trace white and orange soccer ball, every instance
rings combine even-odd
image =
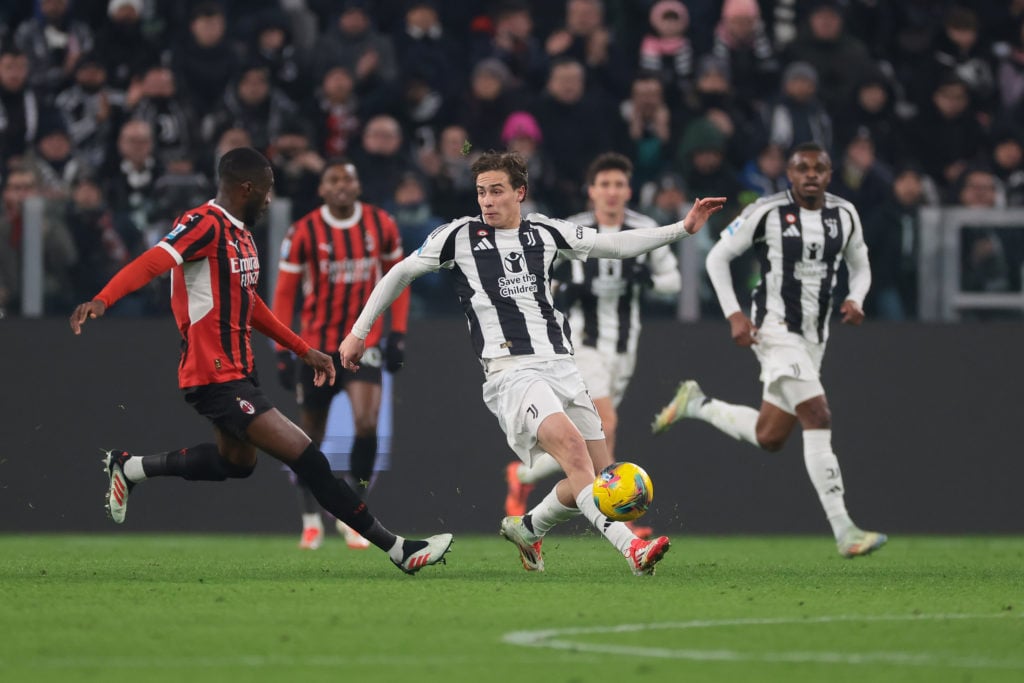
[[[610,519],[623,522],[634,520],[646,513],[653,500],[653,484],[645,470],[636,464],[628,462],[616,462],[602,470],[595,479],[593,486],[593,499],[600,512]]]

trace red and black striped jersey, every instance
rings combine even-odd
[[[341,220],[333,217],[325,205],[312,211],[294,223],[282,244],[278,278],[273,307],[275,316],[289,325],[292,321],[298,287],[303,285],[299,335],[312,347],[329,353],[335,351],[351,329],[374,287],[384,273],[404,257],[399,231],[393,219],[382,208],[356,201],[352,218]],[[406,332],[410,294],[405,290],[391,306],[391,330]],[[383,321],[378,320],[365,341],[368,348],[379,343]]]
[[[261,270],[253,235],[242,222],[212,201],[184,213],[175,222],[175,227],[156,245],[170,253],[177,263],[171,274],[171,305],[183,341],[179,370],[179,384],[182,388],[241,379],[254,373],[254,358],[251,343],[251,330],[253,311],[259,298],[255,290]]]

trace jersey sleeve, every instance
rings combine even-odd
[[[416,261],[417,269],[426,272],[435,272],[442,268],[451,269],[455,263],[454,242],[460,229],[471,218],[465,217],[441,226],[431,232],[417,250],[405,260]]]
[[[308,231],[302,229],[300,223],[295,223],[289,229],[281,243],[279,264],[278,269],[280,273],[302,274],[303,264],[310,260],[310,255]]]
[[[734,288],[730,266],[730,262],[748,249],[752,245],[757,225],[764,214],[755,203],[747,208],[723,230],[718,241],[709,252],[706,258],[706,271],[718,298],[723,314],[726,318],[741,310]]]
[[[156,245],[169,253],[179,265],[185,262],[201,260],[215,254],[217,247],[216,237],[219,223],[202,213],[196,212],[184,214],[177,219],[174,228]]]
[[[281,245],[277,279],[272,304],[275,317],[290,327],[294,317],[295,306],[302,279],[303,264],[309,251],[306,247],[308,241],[305,237],[307,233],[296,223],[291,226]],[[281,350],[285,347],[279,344],[277,348]]]
[[[855,301],[861,308],[871,286],[871,272],[867,247],[863,235],[863,230],[858,213],[852,208],[849,212],[851,220],[851,233],[843,252],[843,256],[848,268],[848,284],[849,292],[846,299]]]
[[[677,259],[670,246],[662,246],[650,252],[647,261],[651,271],[653,290],[662,294],[672,294],[681,291],[682,282]]]
[[[565,258],[586,261],[597,239],[598,233],[596,229],[580,225],[566,220],[550,218],[541,214],[531,213],[526,217],[527,221],[544,228],[553,236],[559,255]]]

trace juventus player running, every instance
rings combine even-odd
[[[489,152],[472,164],[481,216],[460,218],[436,229],[416,252],[390,270],[373,291],[367,305],[340,348],[343,367],[357,371],[372,324],[394,298],[418,276],[444,268],[452,270],[458,295],[468,320],[472,344],[484,368],[483,398],[505,433],[510,447],[527,464],[543,451],[551,454],[567,474],[527,516],[507,516],[501,523],[501,534],[518,547],[523,566],[529,571],[543,571],[541,548],[544,535],[556,524],[581,514],[623,554],[635,575],[650,575],[671,544],[667,536],[643,541],[622,524],[603,517],[592,500],[592,484],[597,470],[612,463],[602,432],[600,419],[571,355],[573,350],[566,321],[552,304],[548,277],[556,255],[573,259],[634,257],[697,232],[711,214],[723,208],[724,198],[698,199],[684,220],[668,226],[599,234],[597,230],[537,214],[521,217],[521,205],[527,193],[527,168],[519,154]]]
[[[761,365],[763,391],[760,412],[707,397],[695,380],[683,381],[672,401],[657,415],[652,430],[658,434],[683,417],[706,421],[726,434],[773,452],[780,450],[798,421],[803,429],[804,460],[808,475],[818,494],[836,540],[839,553],[845,557],[863,556],[883,546],[887,535],[857,528],[846,511],[841,471],[831,445],[831,415],[819,374],[827,338],[836,274],[844,258],[849,272],[849,294],[840,309],[843,323],[859,325],[863,320],[862,302],[870,287],[870,269],[859,216],[852,203],[826,192],[833,171],[827,151],[813,142],[797,146],[789,159],[787,173],[792,189],[761,199],[728,226],[706,258],[707,269],[737,346],[752,347]],[[760,260],[762,279],[753,292],[752,319],[740,312],[730,273],[730,261],[753,246]]]
[[[218,165],[218,197],[181,215],[163,240],[119,271],[94,299],[75,308],[69,321],[76,336],[88,319],[101,317],[116,301],[167,271],[172,271],[172,309],[183,340],[178,380],[186,401],[214,424],[215,441],[150,456],[133,456],[124,451],[109,451],[104,461],[109,480],[106,501],[107,513],[116,524],[124,521],[129,493],[144,479],[159,476],[175,476],[190,480],[217,481],[250,476],[256,465],[257,448],[288,465],[307,484],[321,505],[384,551],[402,571],[411,574],[428,565],[442,561],[452,542],[452,534],[441,534],[422,540],[407,540],[390,532],[370,514],[364,502],[344,483],[335,479],[325,456],[304,433],[269,403],[257,381],[250,337],[253,327],[295,352],[314,372],[316,385],[333,384],[336,370],[330,357],[311,347],[275,317],[255,291],[261,268],[250,228],[268,207],[274,176],[268,160],[253,148],[238,148],[225,153]]]
[[[556,291],[561,293],[575,343],[575,360],[601,420],[610,457],[614,460],[618,407],[634,372],[640,328],[640,293],[645,286],[660,293],[671,294],[680,292],[681,282],[677,261],[670,246],[663,246],[634,258],[571,260],[555,266]],[[570,222],[594,228],[601,234],[657,226],[653,220],[626,207],[631,197],[630,181],[634,165],[626,156],[611,152],[599,155],[587,169],[587,191],[594,210],[569,217]],[[546,453],[536,456],[531,467],[517,459],[506,467],[507,492],[505,509],[507,516],[524,515],[527,499],[537,481],[562,471],[557,461]],[[650,527],[626,523],[639,537],[648,538],[652,532]]]
[[[343,336],[348,333],[376,281],[404,256],[398,228],[392,218],[380,208],[358,201],[361,188],[356,168],[345,158],[329,159],[322,172],[318,193],[325,204],[295,221],[283,243],[273,308],[276,317],[290,325],[300,284],[303,292],[300,336],[314,348],[334,355],[336,370],[340,371],[340,362],[336,350]],[[295,392],[300,409],[300,425],[318,447],[323,441],[332,399],[343,389],[347,392],[354,420],[355,434],[350,456],[349,485],[364,498],[372,478],[377,452],[377,426],[382,396],[382,357],[378,346],[383,322],[378,320],[366,342],[372,350],[358,374],[342,374],[334,385],[316,386],[308,366],[301,366],[298,376],[291,352],[278,344],[278,377],[285,388]],[[385,360],[388,372],[397,372],[402,365],[409,306],[409,293],[403,293],[391,308],[391,328],[385,348]],[[319,505],[306,483],[298,479],[303,525],[300,548],[318,549],[324,537]],[[365,549],[370,543],[339,519],[335,524],[351,549]]]

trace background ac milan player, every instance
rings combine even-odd
[[[378,347],[383,321],[379,319],[366,341],[371,355],[356,373],[341,373],[338,346],[351,327],[380,277],[404,256],[399,231],[391,217],[380,208],[359,201],[361,187],[356,167],[344,157],[327,161],[317,190],[324,204],[294,222],[283,244],[273,308],[276,317],[291,325],[296,299],[301,284],[300,337],[313,348],[333,353],[338,381],[335,385],[315,386],[313,372],[303,365],[297,373],[291,351],[278,345],[279,380],[286,389],[295,390],[300,409],[300,425],[317,445],[323,442],[332,398],[343,389],[348,393],[356,433],[350,454],[349,485],[364,497],[373,475],[378,446],[377,428],[382,396],[381,352]],[[401,369],[410,295],[406,290],[391,307],[391,331],[388,336],[383,359],[387,370],[393,373]],[[299,478],[303,527],[300,548],[317,549],[323,541],[323,527],[318,505],[308,486]],[[338,526],[350,548],[366,548],[367,540],[339,520]]]
[[[336,370],[330,357],[314,349],[278,320],[256,292],[260,266],[250,229],[268,205],[274,177],[269,163],[258,151],[244,146],[226,153],[218,164],[218,197],[181,215],[163,240],[122,269],[92,301],[77,306],[69,321],[76,336],[87,319],[101,317],[110,305],[164,272],[172,271],[172,307],[183,341],[178,381],[188,403],[213,423],[216,441],[150,456],[133,456],[123,451],[108,451],[105,460],[110,478],[105,507],[114,523],[124,522],[128,495],[137,483],[154,476],[175,476],[190,480],[220,481],[249,476],[255,468],[257,447],[286,464],[308,485],[321,505],[384,551],[406,574],[442,560],[453,539],[446,533],[419,540],[406,540],[384,529],[350,487],[334,478],[327,460],[310,438],[269,403],[259,386],[253,360],[250,334],[253,327],[295,352],[312,369],[315,385],[333,384]]]

